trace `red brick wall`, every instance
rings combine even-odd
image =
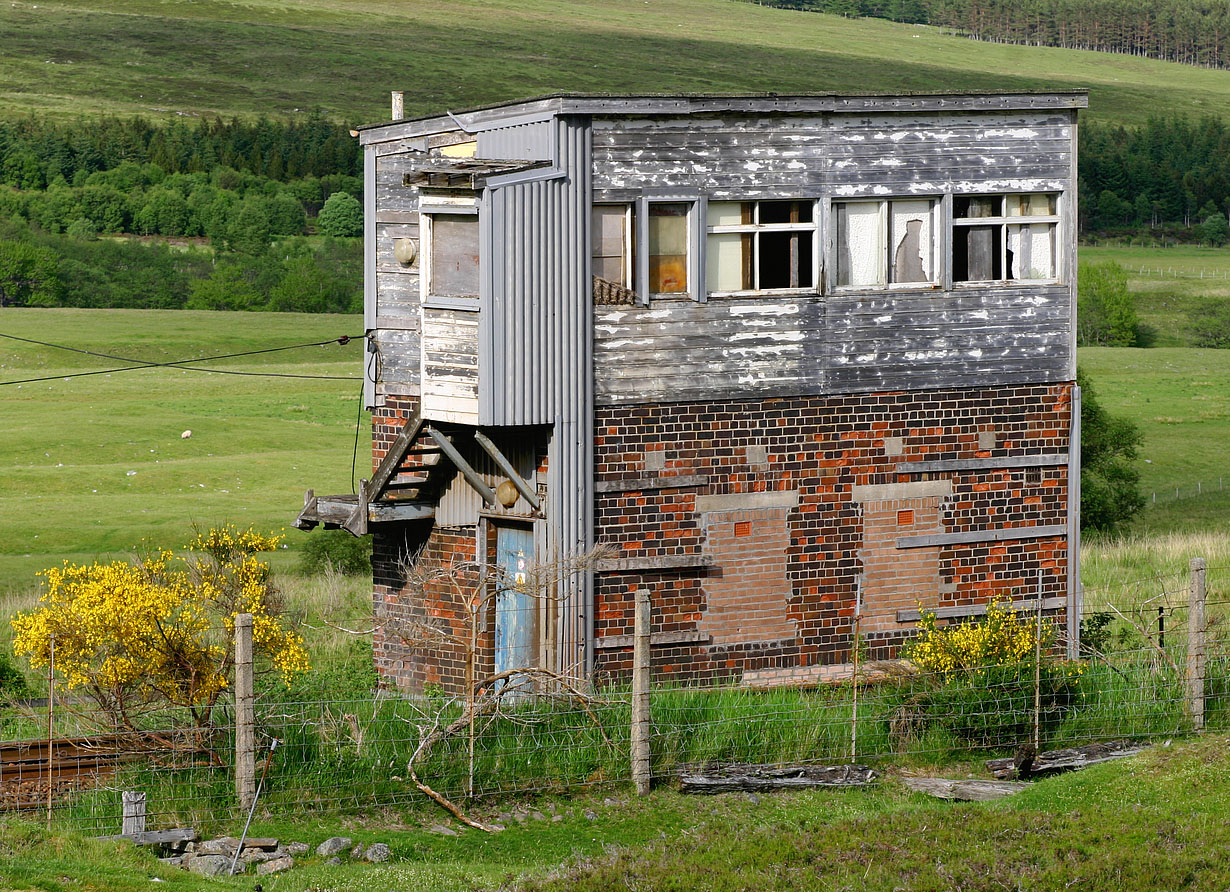
[[[602,647],[602,639],[631,633],[633,594],[640,585],[650,588],[659,643],[652,649],[657,675],[678,680],[819,677],[823,666],[848,661],[858,577],[866,572],[864,600],[884,617],[865,632],[872,658],[891,658],[913,626],[895,622],[901,606],[974,604],[1003,593],[1033,597],[1039,568],[1044,572],[1044,597],[1066,595],[1066,544],[1063,537],[884,551],[899,536],[1066,523],[1067,466],[899,475],[898,463],[1068,452],[1070,384],[984,389],[614,407],[600,409],[596,418],[596,476],[599,482],[659,478],[656,487],[596,495],[596,539],[620,546],[622,558],[696,557],[694,566],[601,573],[596,582],[597,669],[604,676],[623,676],[631,665],[627,647]],[[792,508],[756,509],[747,515],[766,555],[757,559],[731,551],[730,515],[697,513],[697,498],[744,493],[788,493],[798,493]],[[854,488],[930,480],[948,481],[946,497],[855,502]],[[704,475],[708,482],[667,488],[670,477]],[[914,510],[911,528],[897,531],[897,510]],[[726,628],[743,603],[738,630]]]

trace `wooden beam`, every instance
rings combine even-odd
[[[707,486],[710,478],[706,475],[652,475],[626,479],[598,481],[595,485],[595,491],[599,493],[609,493],[662,490],[667,489]]]
[[[596,565],[597,572],[618,572],[625,571],[706,568],[715,564],[711,555],[659,555],[650,556],[601,560]]]
[[[480,431],[475,431],[474,438],[479,445],[492,459],[514,485],[518,491],[535,510],[541,510],[541,504],[531,485],[519,475],[511,463],[491,440]]]
[[[449,439],[437,429],[429,427],[425,431],[439,446],[441,450],[454,464],[466,480],[480,495],[488,505],[494,508],[498,506],[498,501],[494,491],[485,483],[475,470],[464,458]]]
[[[705,632],[695,631],[681,631],[677,632],[662,632],[652,633],[650,637],[650,646],[659,646],[683,644],[707,644],[711,642],[711,635]],[[601,650],[612,649],[618,649],[632,647],[634,643],[634,635],[620,635],[598,638],[595,642],[595,649]]]
[[[992,470],[1016,468],[1047,467],[1065,465],[1068,461],[1068,453],[1008,456],[985,458],[909,461],[899,462],[894,471],[899,474]]]
[[[103,840],[117,840],[122,839],[131,841],[135,845],[146,846],[184,844],[190,842],[194,842],[199,838],[196,830],[191,827],[158,831],[145,831],[138,833],[103,836],[97,838]]]
[[[340,526],[358,537],[367,534],[368,528],[369,481],[360,479],[357,503],[353,510]]]
[[[1064,537],[1067,533],[1067,524],[1056,524],[1006,528],[978,531],[899,537],[896,541],[896,548],[901,549],[1007,541],[1018,541],[1037,538]]]
[[[962,618],[985,615],[987,608],[987,604],[978,604],[936,608],[927,612],[934,614],[937,619],[947,619]],[[916,622],[921,619],[921,610],[917,608],[898,609],[895,620],[899,623]],[[1002,605],[1009,610],[1015,611],[1036,610],[1039,602],[1035,599],[1008,602]],[[1043,598],[1042,606],[1043,610],[1055,610],[1066,606],[1067,601],[1066,597]]]
[[[408,451],[418,437],[423,422],[421,414],[417,406],[408,417],[401,430],[371,478],[368,488],[369,501],[377,501],[381,499],[388,484],[393,477]]]
[[[371,523],[399,522],[434,518],[435,513],[435,507],[429,503],[405,501],[401,502],[390,501],[375,503],[370,503],[368,507],[368,518]]]

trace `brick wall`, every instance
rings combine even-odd
[[[596,477],[609,490],[596,496],[596,539],[615,544],[642,567],[599,574],[596,586],[597,668],[606,677],[623,677],[631,666],[628,647],[604,647],[602,641],[631,633],[633,594],[641,585],[650,588],[659,643],[652,649],[657,675],[683,681],[720,678],[787,681],[819,678],[849,659],[853,617],[860,576],[870,656],[891,658],[914,625],[896,622],[898,608],[976,605],[996,595],[1034,596],[1039,569],[1043,574],[1045,598],[1066,595],[1066,541],[1061,537],[900,549],[897,538],[928,533],[974,532],[1008,526],[1056,525],[1066,523],[1067,466],[908,473],[897,467],[910,461],[980,459],[1068,452],[1070,384],[979,389],[603,408],[596,416]],[[742,552],[733,523],[745,523],[743,538],[757,547]],[[653,565],[665,556],[673,566]]]

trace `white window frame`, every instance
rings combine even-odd
[[[591,207],[623,207],[624,213],[623,230],[624,234],[625,254],[623,266],[623,280],[617,284],[630,290],[635,291],[636,270],[634,260],[636,254],[635,248],[637,235],[635,223],[636,218],[635,214],[636,202],[620,202],[594,201]],[[591,238],[590,253],[592,264],[593,250]]]
[[[935,290],[944,288],[945,259],[948,255],[944,237],[943,212],[944,196],[937,194],[924,195],[856,196],[833,197],[829,203],[829,230],[832,234],[828,264],[830,284],[828,290],[836,292],[879,290]],[[884,281],[870,284],[838,285],[839,267],[838,259],[840,233],[837,221],[839,205],[878,203],[879,228],[883,237],[884,253],[880,258],[879,277]],[[917,202],[930,201],[931,247],[931,270],[929,280],[912,282],[889,282],[889,275],[892,269],[891,257],[894,250],[889,209],[892,202]]]
[[[762,294],[806,294],[819,293],[822,274],[820,242],[822,203],[819,199],[804,197],[747,198],[722,199],[709,198],[705,207],[705,252],[707,262],[708,236],[723,234],[753,234],[752,256],[754,285],[758,285],[760,280],[760,234],[767,232],[810,232],[812,253],[812,285],[768,289],[758,288],[721,291],[710,289],[708,281],[704,282],[706,292],[713,296],[752,296]],[[759,223],[761,203],[784,201],[812,204],[812,220],[806,223],[781,223],[763,224]],[[727,203],[733,204],[750,203],[754,206],[753,222],[749,224],[708,225],[708,204]]]
[[[635,290],[642,305],[648,305],[652,299],[667,300],[680,300],[687,299],[703,302],[705,295],[703,284],[703,240],[699,237],[705,206],[705,197],[693,192],[672,192],[642,196],[636,203],[635,212],[636,241],[634,248],[637,286]],[[686,238],[688,287],[686,292],[672,293],[650,293],[648,289],[649,283],[649,208],[656,204],[688,204]]]
[[[478,201],[474,198],[456,198],[433,196],[429,202],[425,201],[419,208],[420,249],[419,253],[420,267],[420,299],[423,306],[477,310],[479,306],[479,295],[468,297],[432,294],[430,290],[432,282],[432,224],[435,215],[479,215]],[[480,291],[483,258],[479,257]],[[482,246],[481,229],[479,243]]]
[[[1057,190],[1031,190],[1027,192],[1011,191],[984,192],[953,194],[954,201],[958,198],[999,198],[1006,203],[1009,197],[1016,195],[1055,195],[1055,213],[1046,215],[1010,216],[1002,213],[997,217],[959,218],[953,213],[950,219],[951,235],[948,260],[953,272],[952,288],[980,287],[985,285],[1054,284],[1064,284],[1065,245],[1064,234],[1064,210],[1065,192]],[[1007,272],[1008,227],[1033,224],[1054,225],[1052,256],[1054,271],[1053,276],[1038,278],[956,279],[953,255],[960,230],[978,226],[994,226],[1000,228],[1000,272]]]

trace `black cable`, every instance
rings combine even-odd
[[[135,363],[129,366],[107,369],[5,381],[0,381],[1,386],[59,380],[151,368],[176,368],[187,371],[244,376],[322,380],[355,380],[354,376],[339,376],[243,371],[201,368],[187,363],[196,363],[327,345],[335,343],[345,345],[353,338],[347,335],[323,341],[284,346],[244,352],[165,362],[143,361],[120,356],[61,345],[4,333],[0,333],[0,337],[77,353]]]

